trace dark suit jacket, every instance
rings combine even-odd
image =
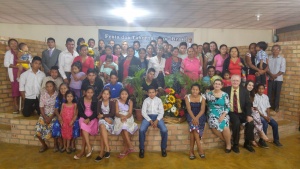
[[[251,114],[251,104],[250,100],[249,93],[244,87],[240,86],[239,89],[239,96],[240,106],[242,110],[244,115],[247,116],[251,116],[252,112]],[[230,86],[228,87],[226,87],[222,89],[222,90],[228,94],[230,99],[234,99],[232,98],[231,97],[231,91],[232,87]]]
[[[47,73],[48,73],[52,66],[58,66],[58,59],[59,55],[61,52],[62,51],[55,48],[53,52],[52,53],[51,57],[50,58],[48,49],[44,50],[42,53],[42,65],[44,69],[44,72]]]

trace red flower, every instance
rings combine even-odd
[[[184,116],[185,113],[184,110],[181,109],[179,112],[180,117],[181,116]]]
[[[180,99],[180,96],[176,93],[175,95],[176,99]]]
[[[167,94],[170,94],[171,90],[168,88],[166,88],[165,91]]]

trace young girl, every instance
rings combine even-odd
[[[263,125],[261,121],[261,117],[259,111],[253,107],[252,108],[252,115],[254,123],[254,131],[255,140],[262,139],[265,141],[268,141],[268,137],[265,134],[263,130]],[[246,88],[249,92],[251,104],[253,103],[255,95],[254,86],[254,82],[252,81],[247,81],[246,84]],[[258,147],[256,141],[252,141],[252,145],[256,147]]]
[[[198,84],[193,84],[191,88],[191,94],[188,95],[185,99],[185,101],[187,109],[187,120],[189,125],[190,137],[190,157],[188,157],[192,160],[195,159],[194,150],[194,146],[195,142],[196,142],[198,149],[199,156],[202,158],[205,158],[205,155],[203,151],[201,146],[200,139],[202,137],[205,126],[206,118],[205,113],[204,115],[205,109],[205,101],[202,97],[200,91],[200,85]]]
[[[82,71],[82,66],[81,62],[74,62],[71,67],[72,72],[70,84],[70,90],[75,92],[74,93],[76,94],[77,98],[80,98],[80,92],[82,84],[82,81],[86,78],[86,74],[83,72]]]
[[[129,94],[127,90],[128,89],[122,89],[120,93],[120,99],[117,99],[116,108],[116,115],[114,123],[114,132],[117,136],[121,133],[123,139],[124,145],[124,150],[119,154],[118,158],[123,158],[129,154],[130,153],[134,152],[134,149],[132,144],[130,140],[129,134],[134,134],[134,133],[138,128],[137,124],[134,121],[134,119],[132,115],[133,104],[131,100],[129,98]]]
[[[143,69],[147,70],[148,66],[148,60],[146,58],[146,49],[142,48],[140,48],[139,51],[139,57],[141,64],[141,69]]]
[[[106,83],[109,83],[109,76],[112,70],[114,70],[118,71],[118,66],[117,64],[113,62],[113,56],[111,55],[106,55],[105,63],[104,61],[100,69],[100,75],[103,76]]]
[[[50,139],[52,136],[52,130],[53,122],[56,120],[54,110],[55,100],[57,96],[57,94],[55,84],[53,81],[48,81],[46,84],[46,92],[42,93],[42,94],[40,98],[40,109],[41,113],[35,127],[36,129],[36,133],[35,135],[39,140],[42,144],[42,147],[40,148],[39,152],[43,152],[47,150],[49,148],[48,147],[45,142],[45,139]]]
[[[223,81],[223,87],[226,87],[231,86],[230,73],[229,71],[225,71],[224,73],[222,83]]]
[[[101,98],[98,102],[97,110],[98,114],[99,124],[99,129],[101,138],[100,141],[100,152],[95,161],[98,162],[104,158],[109,158],[110,156],[110,148],[108,142],[108,132],[111,134],[113,134],[113,125],[115,113],[115,107],[116,103],[114,101],[110,100],[110,90],[106,88],[102,91]]]
[[[87,87],[84,97],[80,98],[77,105],[78,109],[78,114],[80,118],[79,123],[81,131],[83,137],[82,142],[82,148],[80,153],[74,156],[74,159],[79,159],[85,155],[85,150],[87,147],[87,152],[86,157],[90,157],[92,153],[93,149],[94,148],[90,145],[89,136],[90,135],[96,135],[98,134],[98,130],[97,109],[97,100],[94,96],[93,98],[94,92],[94,91],[93,87]]]
[[[75,120],[76,122],[77,116],[77,107],[76,103],[75,94],[73,91],[67,91],[65,95],[65,97],[66,103],[63,103],[62,106],[61,115],[62,119],[61,126],[62,137],[63,139],[64,147],[61,152],[65,151],[69,154],[72,152],[70,148],[70,140],[72,139],[73,127]]]

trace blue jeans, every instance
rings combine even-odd
[[[270,122],[268,123],[262,116],[261,119],[263,126],[263,130],[266,135],[267,135],[268,124],[272,126],[273,133],[273,137],[274,141],[279,141],[278,125],[276,121],[272,118],[270,118]]]
[[[139,147],[140,149],[144,149],[144,144],[146,136],[146,134],[148,127],[152,124],[145,119],[143,119],[143,120],[140,127],[139,132]],[[157,127],[160,129],[161,136],[162,138],[161,143],[161,147],[162,149],[166,149],[167,148],[167,144],[168,132],[167,127],[165,125],[163,120],[160,120],[158,123]],[[153,122],[156,120],[158,115],[148,115]]]

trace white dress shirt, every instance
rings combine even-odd
[[[259,94],[255,94],[253,105],[253,107],[256,107],[264,116],[268,116],[266,110],[271,107],[270,105],[268,96],[264,94],[260,95]]]
[[[44,77],[46,77],[44,72],[43,72],[39,70],[38,71],[36,74],[31,70],[33,69],[30,69],[21,74],[20,78],[19,87],[19,91],[25,91],[25,98],[30,99],[35,99],[38,97],[39,97],[42,81]]]
[[[158,115],[157,118],[157,120],[161,120],[163,118],[164,112],[163,104],[160,98],[156,97],[155,97],[152,99],[149,97],[145,99],[142,106],[142,116],[148,121],[152,120],[151,119],[148,115]]]
[[[154,68],[155,70],[155,74],[154,78],[158,78],[157,77],[160,72],[161,71],[165,76],[164,71],[166,59],[165,58],[161,58],[161,59],[160,63],[156,55],[155,57],[154,57],[150,58],[149,61],[148,65],[148,69],[150,68]]]
[[[59,62],[58,60],[59,64],[58,62],[59,68],[59,72],[64,80],[65,79],[67,78],[67,77],[65,73],[66,72],[71,72],[71,66],[75,57],[80,55],[75,51],[73,52],[73,56],[68,50],[64,50],[66,51],[61,52],[59,56]]]
[[[14,68],[9,68],[10,64],[12,64],[13,66],[14,62],[14,56],[11,52],[11,50],[10,50],[6,52],[4,58],[4,68],[5,66],[8,70],[8,73],[10,81],[13,82],[14,82],[13,69]]]

